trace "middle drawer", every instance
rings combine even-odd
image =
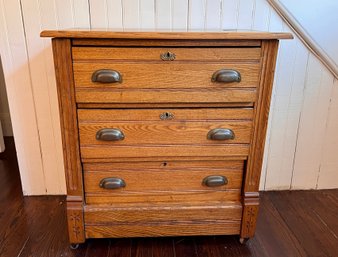
[[[82,159],[111,158],[125,158],[167,157],[171,157],[244,156],[248,154],[249,145],[252,133],[252,120],[253,112],[251,108],[236,109],[208,108],[198,109],[135,109],[123,110],[119,109],[95,110],[79,109],[78,113],[81,155]]]

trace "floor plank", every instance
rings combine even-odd
[[[132,257],[131,254],[131,245],[132,239],[128,239],[124,238],[122,239],[111,239],[109,250],[109,255],[108,253],[107,257]]]
[[[319,217],[312,211],[315,205],[321,201],[315,201],[312,197],[312,199],[307,198],[302,191],[292,191],[288,192],[270,192],[268,195],[271,200],[285,222],[300,244],[306,252],[306,256],[338,256],[338,239],[330,231],[326,226],[324,226]]]
[[[196,244],[193,238],[191,237],[178,237],[173,240],[174,241],[173,244],[175,252],[176,257],[187,257],[185,256],[194,257],[198,257],[197,251]]]
[[[213,257],[230,256],[247,257],[252,256],[257,257],[338,256],[338,190],[262,192],[256,233],[255,237],[248,241],[246,245],[240,245],[238,236],[180,237],[156,238],[89,239],[76,250],[70,250],[68,241],[66,221],[65,196],[59,196],[23,197],[13,140],[6,138],[6,152],[0,155],[0,257],[7,257],[125,257]]]
[[[174,249],[173,238],[169,237],[167,238],[156,238],[152,240],[152,250],[153,248],[152,256],[155,257],[175,257],[175,253]]]
[[[293,234],[276,208],[271,201],[269,197],[272,192],[262,192],[261,195],[260,209],[256,233],[255,237],[250,241],[248,245],[252,252],[256,256],[272,256],[270,257],[279,256],[307,256],[305,251],[299,243],[297,239]]]

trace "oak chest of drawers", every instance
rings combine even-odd
[[[77,31],[43,31],[42,36],[53,37],[53,47],[60,111],[67,189],[67,213],[70,243],[83,243],[86,238],[234,234],[240,235],[242,241],[254,235],[259,203],[258,191],[274,70],[278,46],[278,39],[291,38],[290,34],[277,33],[239,32],[200,33],[196,32],[169,33]]]

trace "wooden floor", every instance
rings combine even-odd
[[[77,250],[71,250],[67,241],[65,210],[65,196],[22,197],[22,193],[14,146],[11,139],[6,138],[7,148],[6,152],[0,155],[0,257],[28,256],[35,257],[77,256],[82,257],[132,257],[136,256],[153,257],[191,257],[250,256],[265,257],[280,256],[284,257],[307,256],[338,256],[338,190],[278,192],[268,192],[262,193],[260,210],[256,234],[246,245],[240,245],[237,236],[154,238],[115,239],[88,240]]]

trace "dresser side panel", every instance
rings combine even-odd
[[[272,90],[278,47],[278,40],[268,40],[262,42],[262,62],[260,82],[257,90],[258,94],[257,101],[254,110],[254,123],[253,134],[251,144],[245,176],[245,182],[243,192],[258,192],[259,188],[259,183],[263,159],[265,142],[268,120]]]
[[[253,133],[247,164],[244,175],[244,182],[242,196],[243,211],[240,236],[241,240],[253,237],[255,232],[258,212],[259,208],[259,184],[263,159],[266,135],[272,90],[278,47],[278,40],[267,40],[262,42],[262,60],[261,75],[258,90],[258,100],[256,103],[254,110],[254,124]]]
[[[67,195],[82,196],[82,169],[80,160],[77,118],[73,74],[71,50],[71,44],[69,39],[52,39],[53,48],[54,62],[56,74],[56,78],[59,102],[60,118],[61,126],[63,151],[65,167],[65,172],[67,184]]]
[[[83,191],[82,168],[80,158],[78,132],[77,117],[72,64],[71,45],[70,39],[53,39],[52,41],[56,79],[59,102],[61,129],[66,181],[67,185],[67,214],[69,237],[69,242],[75,244],[85,242],[84,220],[83,213]]]

